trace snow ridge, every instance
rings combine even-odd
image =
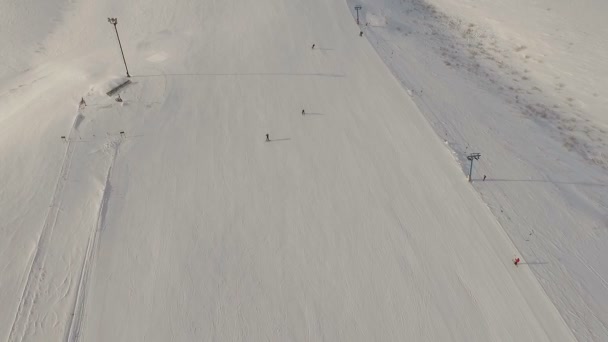
[[[111,195],[111,184],[112,170],[118,154],[121,141],[117,139],[114,143],[109,144],[113,150],[112,161],[109,166],[106,178],[102,197],[97,216],[97,223],[91,233],[88,241],[87,246],[76,293],[71,318],[68,326],[66,340],[70,342],[79,341],[83,323],[86,313],[86,305],[88,282],[95,264],[95,259],[99,246],[99,237],[103,230],[108,203]]]

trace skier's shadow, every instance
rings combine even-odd
[[[305,115],[320,115],[322,116],[327,114],[319,113],[306,113],[303,115],[307,116]]]
[[[280,138],[278,139],[271,139],[267,142],[273,142],[284,141],[291,140],[291,138]]]
[[[591,186],[604,187],[608,187],[608,184],[580,181],[555,181],[551,180],[531,179],[503,179],[487,178],[484,182],[517,182],[540,183],[563,184],[572,185]],[[472,179],[475,180],[483,181],[483,179]]]
[[[519,265],[542,265],[549,264],[549,262],[543,261],[533,261],[531,262],[520,262]]]

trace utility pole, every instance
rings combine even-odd
[[[475,160],[479,160],[481,156],[481,154],[479,153],[472,153],[468,155],[467,158],[470,162],[469,181],[470,182],[471,182],[471,178],[473,165],[473,161]]]
[[[122,56],[126,71],[127,75],[127,77],[131,77],[128,70],[124,54],[123,50],[119,36],[117,29],[117,18],[108,18],[108,22],[112,24],[114,26],[118,41]]]
[[[359,17],[359,10],[363,9],[362,8],[361,6],[355,6],[355,9],[357,13],[357,17],[356,21],[358,25],[360,24]]]

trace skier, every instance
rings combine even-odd
[[[82,96],[79,106],[82,107],[86,107],[86,103],[83,97]]]
[[[516,258],[514,261],[515,266],[519,266],[518,265],[520,261],[520,258]]]
[[[269,138],[269,134],[266,134],[266,141],[268,142],[271,140]]]
[[[313,50],[315,48],[315,44],[313,44],[312,47]]]
[[[363,35],[363,32],[361,30],[360,32],[360,37],[364,36]]]
[[[303,109],[301,113],[303,115],[305,115],[305,110]]]
[[[486,175],[483,176],[483,181],[487,180],[486,179]]]

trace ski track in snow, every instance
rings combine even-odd
[[[66,340],[70,342],[75,341],[79,341],[81,334],[82,326],[86,313],[86,305],[88,282],[95,264],[95,258],[99,245],[99,236],[103,230],[108,203],[111,195],[111,183],[112,169],[119,151],[120,145],[120,141],[111,144],[113,151],[112,161],[108,169],[104,188],[102,198],[97,217],[97,224],[91,232],[87,245],[85,256],[78,283],[71,318],[68,326]]]
[[[49,334],[48,327],[43,322],[47,317],[47,312],[54,312],[60,306],[71,302],[64,339],[68,341],[75,341],[79,340],[85,310],[87,286],[91,270],[94,266],[95,255],[104,221],[104,217],[111,194],[110,176],[123,137],[113,137],[101,147],[101,159],[93,154],[86,152],[88,148],[102,143],[105,139],[98,143],[94,140],[82,140],[78,129],[84,119],[83,111],[78,112],[69,134],[66,139],[66,150],[60,173],[48,213],[43,226],[36,250],[24,288],[13,324],[8,338],[9,342],[26,340],[37,334]],[[68,254],[55,254],[49,261],[49,244],[56,229],[60,212],[73,212],[82,209],[76,207],[64,208],[64,195],[69,187],[71,169],[75,167],[72,160],[76,151],[81,151],[103,163],[103,159],[110,159],[96,217],[96,224],[91,227],[84,252],[77,245],[67,246]],[[60,288],[52,277],[47,276],[47,265],[54,267],[61,263],[68,263]],[[87,226],[83,223],[82,228],[64,221],[64,230],[72,230],[70,234],[78,238]],[[70,266],[79,262],[83,262],[77,277]],[[46,306],[48,301],[55,301],[54,305]],[[76,180],[73,185],[80,185],[81,180]],[[91,162],[85,159],[79,161],[86,164]],[[63,328],[52,326],[52,330]],[[73,241],[78,244],[84,241]],[[76,146],[82,146],[81,150]],[[37,318],[31,318],[35,314]]]
[[[18,341],[22,341],[30,324],[29,320],[38,295],[41,289],[41,283],[44,282],[45,272],[44,266],[46,255],[46,246],[51,238],[55,227],[62,202],[63,194],[68,178],[74,152],[75,145],[72,141],[72,135],[78,119],[81,115],[80,111],[76,116],[73,124],[67,139],[66,151],[64,157],[53,195],[51,199],[48,211],[36,247],[34,257],[29,267],[28,275],[20,299],[18,308],[10,332],[8,339],[9,342]]]

